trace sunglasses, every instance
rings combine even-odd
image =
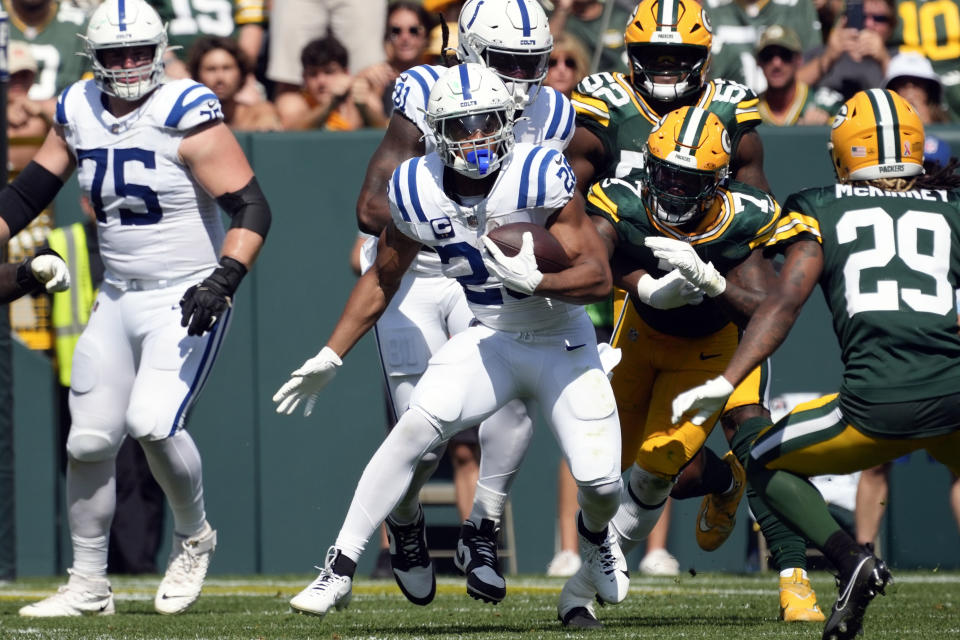
[[[770,62],[775,58],[779,58],[784,62],[793,62],[797,54],[787,48],[773,45],[766,47],[757,54],[758,61],[764,64]]]
[[[424,29],[420,26],[411,26],[404,29],[403,27],[395,26],[391,26],[389,29],[389,33],[391,38],[395,39],[401,36],[406,31],[410,36],[417,37],[422,35]]]
[[[864,13],[864,20],[869,19],[876,23],[881,24],[888,24],[892,22],[892,19],[890,15],[884,14]]]
[[[576,61],[571,57],[567,57],[562,59],[556,58],[550,58],[548,64],[549,68],[552,68],[556,66],[561,63],[566,67],[570,69],[576,69],[577,65]]]

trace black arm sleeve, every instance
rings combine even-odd
[[[14,236],[22,230],[49,205],[63,184],[61,179],[37,163],[31,161],[9,185],[0,192],[0,216],[6,223],[10,230],[10,237]]]
[[[251,230],[266,238],[271,222],[272,217],[269,205],[254,176],[247,185],[235,192],[225,193],[216,199],[218,204],[232,219],[231,228],[243,228]]]

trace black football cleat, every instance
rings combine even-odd
[[[863,619],[867,607],[877,593],[884,594],[885,586],[892,581],[891,573],[882,561],[870,553],[863,553],[851,575],[844,580],[838,579],[840,592],[824,628],[822,640],[849,640],[861,632]]]

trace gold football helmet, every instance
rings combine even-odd
[[[649,136],[644,151],[647,178],[643,191],[644,204],[660,221],[672,225],[683,225],[700,220],[710,207],[718,186],[728,177],[732,148],[729,135],[716,115],[696,107],[683,107],[669,113],[660,120]]]
[[[838,180],[842,182],[916,176],[923,173],[924,130],[919,116],[909,102],[894,92],[882,89],[870,89],[857,93],[844,104],[833,120],[829,147]]]
[[[712,28],[706,12],[695,0],[642,0],[635,9],[625,31],[625,42],[631,68],[630,77],[632,84],[644,97],[662,101],[672,101],[700,90],[706,80],[710,61],[712,38]]]

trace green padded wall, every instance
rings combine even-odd
[[[372,336],[366,337],[350,355],[309,418],[277,416],[270,398],[295,367],[322,347],[355,281],[348,267],[348,255],[356,234],[354,206],[367,161],[379,142],[380,131],[348,133],[248,134],[240,136],[274,212],[274,223],[260,260],[239,290],[230,335],[189,425],[203,455],[209,516],[220,533],[213,573],[310,572],[333,542],[359,476],[384,434],[383,382]],[[62,508],[55,499],[52,378],[42,358],[15,349],[17,528],[19,573],[23,575],[56,573],[56,519]],[[896,469],[889,520],[897,564],[960,566],[960,538],[944,503],[942,468],[925,465],[922,454]],[[551,556],[555,516],[555,479],[559,450],[541,419],[512,497],[521,572],[542,572]],[[821,295],[813,295],[789,339],[773,360],[772,393],[834,391],[839,383],[838,351]],[[766,154],[765,169],[775,193],[781,200],[794,190],[831,181],[832,174],[826,153],[827,128],[761,129]],[[669,544],[684,568],[742,571],[747,534],[745,506],[733,538],[716,553],[700,552],[692,535],[698,500],[676,504]],[[76,182],[71,180],[57,200],[58,225],[79,219]],[[923,530],[943,532],[936,559],[915,523],[923,520]],[[427,512],[432,521],[456,524],[455,513],[448,509]],[[960,129],[939,127],[936,132],[960,149]],[[724,448],[722,436],[715,432],[709,442],[717,450]],[[360,571],[368,570],[375,554],[365,555]]]

